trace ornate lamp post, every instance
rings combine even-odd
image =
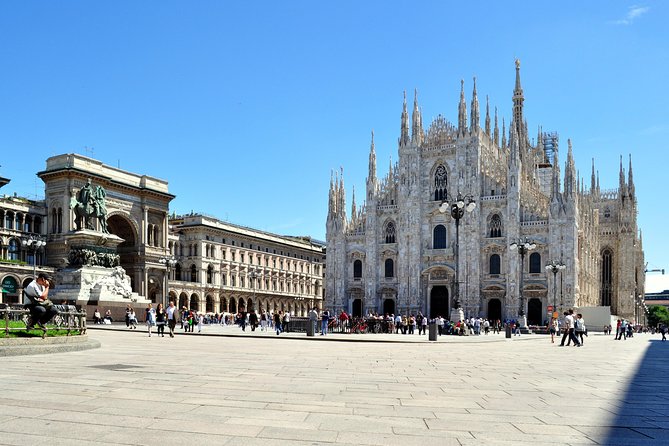
[[[476,203],[471,195],[462,196],[459,192],[457,198],[449,200],[448,196],[440,205],[438,210],[443,214],[449,212],[451,216],[455,221],[456,229],[455,252],[455,275],[454,298],[454,307],[451,313],[451,320],[456,322],[460,320],[464,320],[464,315],[459,298],[459,225],[461,220],[466,212],[471,212],[476,208]]]
[[[557,312],[556,301],[557,287],[557,283],[556,276],[557,278],[557,273],[565,269],[566,265],[561,261],[554,260],[546,265],[546,270],[552,272],[554,277],[553,283],[554,287],[553,298],[553,312]]]
[[[167,304],[168,288],[169,280],[171,271],[173,267],[177,264],[177,260],[172,256],[168,256],[160,257],[159,262],[166,267],[165,286],[163,295],[162,300],[163,308],[165,308]],[[178,302],[174,303],[178,305]]]
[[[255,306],[256,302],[256,293],[255,288],[256,284],[256,280],[258,276],[257,270],[253,269],[254,270],[251,270],[249,274],[249,278],[251,279],[253,298],[253,303]],[[248,308],[245,310],[250,311],[251,309],[252,308]]]
[[[519,308],[518,315],[522,321],[522,326],[523,328],[527,327],[527,318],[524,310],[523,291],[524,269],[524,256],[531,250],[536,249],[536,244],[532,241],[526,238],[524,240],[520,239],[516,242],[511,243],[510,248],[512,250],[517,250],[520,255],[520,277],[519,300]]]
[[[37,251],[43,249],[46,245],[46,241],[39,237],[31,235],[27,238],[24,238],[21,242],[22,246],[26,248],[32,256],[33,272],[33,277],[36,277],[36,259]]]

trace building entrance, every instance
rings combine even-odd
[[[491,321],[502,320],[502,308],[501,301],[495,298],[489,300],[488,305],[487,318]]]
[[[394,314],[395,312],[395,301],[392,299],[385,299],[383,305],[383,314]]]
[[[446,286],[434,286],[431,291],[430,296],[430,318],[434,318],[437,316],[441,316],[445,318],[445,319],[449,319],[449,295],[448,290]]]
[[[543,325],[542,310],[542,304],[540,299],[536,298],[531,298],[528,303],[528,325]]]
[[[361,317],[362,315],[362,300],[360,299],[355,299],[353,300],[352,309],[352,316],[355,317]]]

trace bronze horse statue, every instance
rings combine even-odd
[[[108,234],[107,220],[107,212],[105,200],[106,193],[103,187],[99,185],[93,190],[89,182],[79,192],[77,197],[72,197],[70,203],[70,208],[75,212],[75,223],[77,230],[85,229],[92,230],[97,230],[94,224],[95,218],[98,221],[101,232]]]

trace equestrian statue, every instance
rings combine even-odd
[[[107,223],[106,193],[103,187],[99,185],[93,188],[91,184],[91,179],[89,178],[85,186],[81,188],[76,197],[72,197],[70,203],[70,208],[74,210],[75,216],[75,223],[77,230],[85,229],[96,230],[94,222],[97,218],[101,233],[109,234]]]

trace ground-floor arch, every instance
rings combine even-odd
[[[531,298],[528,302],[528,308],[527,321],[529,325],[543,325],[543,320],[542,303],[539,298]]]
[[[493,321],[502,320],[502,304],[500,299],[494,298],[488,301],[487,316],[487,320]]]
[[[395,300],[390,298],[386,298],[383,302],[383,314],[394,314],[395,312]]]
[[[445,286],[438,285],[440,286],[433,286],[430,293],[430,309],[429,314],[430,318],[434,318],[440,316],[446,319],[449,319],[449,295],[448,288]]]

